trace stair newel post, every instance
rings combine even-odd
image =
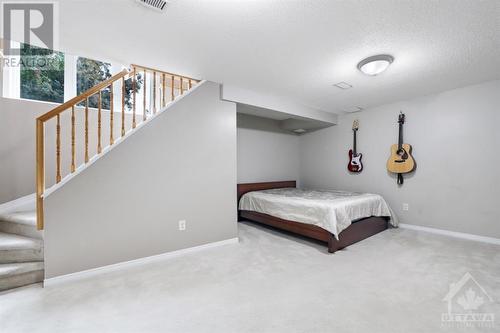
[[[44,153],[44,124],[42,120],[38,119],[36,121],[36,184],[37,196],[36,200],[37,218],[37,229],[42,230],[44,226],[43,215],[43,195],[45,187],[45,176]]]

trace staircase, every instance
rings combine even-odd
[[[36,218],[38,231],[44,229],[44,198],[67,181],[75,176],[146,123],[152,120],[158,114],[166,110],[168,106],[191,91],[201,80],[143,66],[132,64],[129,69],[125,69],[52,110],[36,118]],[[76,113],[84,113],[84,128],[83,161],[78,162],[76,140]],[[48,169],[46,153],[48,141],[48,132],[55,132],[55,144],[54,151],[55,168]],[[70,148],[70,164],[65,173],[62,161],[62,153],[65,142]],[[91,144],[89,135],[91,127],[97,128],[97,139],[95,151],[91,151]],[[61,129],[65,125],[71,128],[71,135],[64,140]],[[109,95],[109,115],[104,115],[103,100]],[[109,130],[109,135],[103,137],[104,118],[108,118]],[[97,97],[97,108],[92,109],[90,101],[91,97]],[[126,118],[127,109],[132,117],[131,122],[127,123]],[[47,171],[55,177],[53,182],[47,179]],[[131,92],[132,96],[127,102],[126,91]],[[114,97],[122,101],[115,106]],[[120,124],[119,131],[114,130],[116,123]],[[140,103],[138,94],[142,92],[142,103]],[[90,113],[97,113],[93,121]],[[115,88],[120,88],[116,94]],[[50,123],[55,126],[50,127]]]
[[[0,214],[0,291],[23,286],[43,281],[44,276],[43,247],[43,236],[42,232],[37,230],[36,225],[36,214],[34,210],[27,210]]]
[[[177,100],[183,97],[202,81],[188,77],[138,65],[131,65],[129,69],[125,69],[36,119],[36,202],[31,209],[26,207],[0,211],[0,291],[40,282],[44,280],[44,260],[43,241],[44,213],[43,204],[45,198],[98,159],[160,113],[164,111]],[[69,165],[63,165],[63,154],[69,155]],[[97,98],[97,105],[91,105],[90,98]],[[46,163],[48,159],[54,159],[55,165]],[[70,130],[67,136],[62,132],[65,128]],[[106,98],[108,102],[107,109],[103,103]],[[94,143],[91,135],[97,139]],[[104,131],[105,126],[107,131],[105,136]],[[97,130],[92,134],[91,129]]]

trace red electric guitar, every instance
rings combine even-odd
[[[363,166],[361,161],[362,157],[362,154],[357,152],[357,140],[356,135],[359,128],[359,124],[358,120],[354,120],[352,129],[353,131],[353,149],[349,149],[349,160],[348,169],[350,172],[357,173],[361,172],[363,170]]]

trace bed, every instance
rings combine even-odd
[[[296,188],[296,181],[281,181],[273,182],[238,184],[237,190],[238,200],[238,216],[239,222],[244,219],[260,223],[328,243],[328,252],[332,253],[387,229],[390,222],[393,226],[397,226],[397,221],[386,202],[381,196],[374,194],[319,190],[304,190]]]

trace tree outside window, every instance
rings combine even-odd
[[[98,84],[103,81],[109,79],[111,76],[111,64],[90,59],[87,58],[79,57],[77,61],[77,95],[78,95]],[[102,91],[102,108],[109,109],[110,103],[110,93],[108,89]],[[98,94],[89,97],[89,107],[94,108],[98,108]],[[85,105],[85,101],[79,104],[81,105]]]
[[[26,44],[22,44],[19,62],[20,84],[17,96],[26,99],[58,103],[63,103],[65,99],[65,84],[76,86],[76,94],[78,95],[98,84],[110,78],[112,74],[111,70],[112,64],[82,57],[78,57],[76,63],[76,82],[67,78],[70,82],[65,82],[65,57],[64,53],[55,51]],[[133,100],[133,80],[129,78],[125,82],[125,103],[126,109],[131,109]],[[103,109],[110,109],[110,92],[108,87],[101,92],[102,99],[101,101]],[[143,84],[144,79],[142,74],[137,74],[135,87],[136,93],[140,90]],[[96,94],[89,98],[89,107],[94,108],[98,108],[98,95]],[[119,86],[121,91],[121,81],[113,83],[115,86]],[[115,103],[115,107],[121,107],[121,104]],[[74,62],[69,61],[69,66],[74,65]],[[66,96],[66,100],[70,98],[75,96]],[[78,104],[84,106],[85,102]]]
[[[63,53],[33,46],[27,44],[23,44],[21,49],[20,60],[20,72],[21,78],[20,97],[23,98],[51,102],[62,103],[64,100],[64,55]]]
[[[108,79],[112,76],[111,71],[112,64],[81,57],[79,57],[77,61],[77,93],[78,95],[98,84]],[[132,106],[133,84],[132,79],[127,79],[125,82],[125,106],[130,109]],[[103,109],[110,109],[110,94],[109,87],[101,91],[101,104]],[[98,94],[89,97],[89,107],[94,108],[98,108]],[[139,91],[143,82],[143,77],[139,74],[137,77],[135,91]],[[121,84],[121,80],[119,83],[115,82],[115,85]],[[80,105],[86,105],[83,101]]]

